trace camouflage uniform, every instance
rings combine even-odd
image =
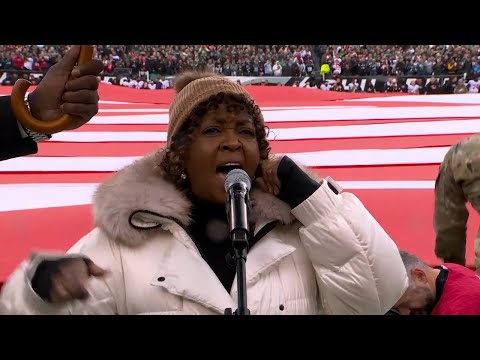
[[[466,231],[466,227],[469,214],[466,205],[469,201],[475,210],[480,213],[480,134],[464,139],[450,148],[441,164],[435,186],[435,198],[434,227],[436,234],[435,254],[446,262],[452,262],[465,265]],[[475,267],[480,273],[480,229],[475,240]]]

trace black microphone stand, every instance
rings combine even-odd
[[[246,274],[246,265],[248,241],[248,234],[243,231],[234,231],[231,235],[233,245],[235,262],[236,262],[237,283],[238,297],[238,306],[237,310],[233,314],[234,315],[250,315],[250,311],[247,306]],[[232,310],[230,307],[225,310],[225,315],[232,315]]]
[[[247,306],[246,268],[247,253],[249,242],[249,236],[248,225],[243,228],[235,229],[231,231],[230,235],[234,252],[234,257],[236,265],[238,300],[238,309],[232,313],[232,308],[226,308],[224,314],[227,315],[250,315],[250,311]],[[240,209],[232,208],[233,212],[240,211]],[[246,194],[246,202],[249,203],[248,194]],[[231,216],[236,216],[233,214],[228,214]]]

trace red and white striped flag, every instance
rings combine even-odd
[[[427,261],[437,263],[434,253],[434,234],[432,226],[434,182],[438,167],[449,147],[461,139],[480,131],[480,94],[429,95],[337,93],[290,87],[246,86],[261,106],[270,131],[270,137],[273,152],[286,154],[326,176],[332,176],[346,190],[356,194],[400,247],[413,252]],[[0,162],[0,226],[2,237],[0,244],[0,281],[5,279],[21,260],[33,250],[65,250],[92,229],[91,198],[97,184],[136,159],[165,144],[168,119],[168,105],[173,97],[173,90],[138,90],[100,84],[100,112],[90,123],[76,130],[57,134],[49,141],[39,144],[39,154]],[[473,263],[473,240],[479,223],[477,215],[472,214],[468,234],[468,263]],[[0,94],[9,94],[10,88],[0,88]]]

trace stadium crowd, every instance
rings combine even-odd
[[[167,78],[183,71],[193,69],[208,70],[228,76],[279,76],[316,78],[315,84],[302,84],[307,87],[344,91],[360,91],[357,85],[340,87],[333,84],[325,83],[320,79],[333,79],[343,76],[376,76],[381,75],[391,77],[398,83],[375,91],[394,91],[415,92],[416,84],[423,92],[428,82],[415,84],[399,83],[394,77],[403,76],[458,75],[461,82],[459,89],[480,74],[480,45],[96,45],[96,56],[104,62],[103,77],[110,83],[136,88],[155,89],[169,88],[171,85]],[[31,72],[41,73],[57,62],[70,47],[67,45],[0,45],[0,71],[9,70],[1,79],[1,85],[12,85],[19,76],[27,78],[36,83],[41,80],[41,76],[32,76]],[[445,89],[441,83],[441,91],[454,92],[451,86],[456,87],[456,79]],[[367,86],[362,86],[362,91],[369,91]],[[471,90],[467,84],[467,91]]]

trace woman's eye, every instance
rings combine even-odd
[[[242,128],[241,133],[248,136],[255,136],[255,132],[253,130],[249,129],[243,129]]]
[[[203,130],[203,134],[211,135],[214,134],[220,133],[220,130],[219,129],[214,127],[209,127],[211,128],[207,128]]]

